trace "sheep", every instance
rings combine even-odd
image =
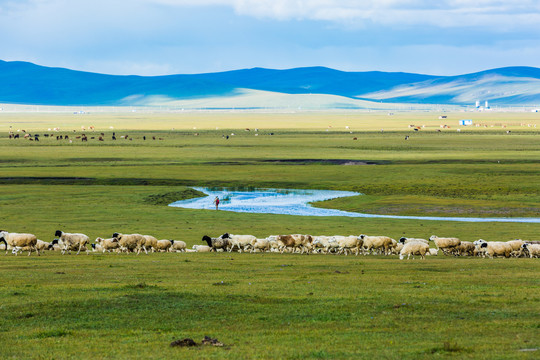
[[[48,249],[51,243],[43,241],[39,239],[37,239],[36,246],[35,244],[36,249],[40,251],[44,251]]]
[[[516,239],[516,240],[507,241],[507,242],[512,248],[511,256],[519,257],[522,253],[522,247],[525,243],[524,241],[520,239]]]
[[[331,253],[337,253],[339,248],[339,245],[335,237],[336,236],[316,236],[312,238],[314,239],[311,245],[317,250],[314,252],[322,252],[326,254]]]
[[[216,238],[212,238],[206,235],[204,235],[201,241],[206,243],[211,247],[213,251],[217,251],[217,249],[221,249],[225,250],[228,246],[229,244],[229,239],[220,237]]]
[[[58,237],[58,240],[54,239],[53,243],[63,243],[62,250],[63,256],[67,252],[73,251],[77,250],[77,256],[83,248],[88,256],[89,252],[87,245],[91,241],[87,235],[79,233],[65,233],[61,230],[57,230],[54,235]]]
[[[142,246],[146,253],[151,249],[152,252],[154,252],[156,248],[158,239],[153,236],[149,235],[143,235],[143,236],[145,239],[144,243]]]
[[[270,240],[266,238],[267,239],[256,239],[251,242],[251,253],[253,253],[257,251],[258,250],[262,252],[269,251],[270,251]]]
[[[484,254],[493,259],[495,256],[503,256],[507,258],[510,257],[510,253],[512,252],[512,247],[508,243],[504,242],[488,242],[482,239],[477,240],[473,243],[478,249],[479,247],[479,252]]]
[[[10,233],[6,231],[0,231],[0,243],[4,242],[6,250],[6,256],[8,250],[13,247],[13,253],[18,256],[18,251],[27,246],[29,250],[29,257],[34,249],[38,255],[40,255],[39,251],[36,247],[37,242],[37,238],[34,234],[20,233]]]
[[[425,260],[425,257],[426,253],[429,253],[429,245],[422,242],[410,242],[406,244],[404,244],[404,245],[400,252],[399,258],[402,260],[404,259],[405,255],[407,255],[407,260],[412,255],[414,260],[414,255],[420,255],[423,260]]]
[[[111,238],[115,238],[118,240],[119,244],[120,251],[127,251],[125,252],[137,251],[138,256],[146,241],[146,238],[140,234],[128,234],[114,233]],[[147,252],[145,248],[146,254]]]
[[[413,238],[401,237],[399,240],[400,243],[405,244],[411,242],[423,242],[429,245],[429,241],[425,239],[419,238]]]
[[[193,245],[192,249],[193,248],[196,252],[211,252],[212,248],[210,246],[204,245]]]
[[[309,235],[294,234],[290,235],[277,235],[277,241],[279,245],[280,252],[283,253],[286,249],[290,249],[294,253],[296,249],[301,250],[301,254],[305,253],[303,252],[309,253],[308,251],[312,248],[312,244],[313,238]]]
[[[104,252],[104,251],[102,247],[99,243],[92,243],[91,246],[93,252]]]
[[[332,237],[338,244],[339,247],[338,254],[342,254],[343,253],[347,256],[349,252],[351,253],[355,252],[356,257],[359,254],[360,248],[363,244],[363,239],[357,236],[351,235],[346,237],[344,236],[336,236]]]
[[[156,250],[162,252],[168,252],[172,244],[170,240],[158,240],[156,246]]]
[[[438,254],[438,249],[434,248],[430,248],[428,253],[426,253],[426,255],[433,256],[437,256]]]
[[[107,252],[111,252],[111,250],[115,250],[118,251],[120,247],[119,241],[115,238],[103,239],[101,237],[97,237],[95,241],[101,250],[95,250],[98,251],[102,251],[103,253]],[[95,247],[92,248],[95,249]]]
[[[256,237],[252,235],[235,235],[227,233],[224,234],[219,237],[223,239],[228,239],[229,242],[228,251],[231,252],[237,248],[238,252],[242,252],[242,251],[246,245],[251,244],[251,240],[252,241],[257,238]]]
[[[522,245],[522,249],[524,252],[528,252],[530,258],[536,258],[540,257],[540,244],[535,244],[525,243]]]
[[[186,244],[184,241],[176,240],[171,240],[171,246],[169,249],[170,252],[185,252],[186,250]]]
[[[464,256],[474,256],[475,245],[471,242],[465,241],[461,241],[459,246],[456,247],[457,255]]]
[[[381,250],[385,256],[391,253],[392,239],[386,236],[369,236],[362,234],[358,237],[363,241],[363,248],[369,253],[374,250],[377,251]],[[366,252],[363,254],[366,255]]]
[[[434,242],[437,248],[441,250],[442,251],[444,255],[448,255],[448,253],[452,254],[456,254],[457,250],[457,248],[460,244],[461,243],[460,239],[456,238],[450,238],[438,237],[434,235],[432,235],[429,239],[429,240]]]

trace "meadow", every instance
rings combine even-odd
[[[453,113],[441,121],[436,113],[290,113],[272,114],[241,112],[148,113],[108,114],[0,113],[0,228],[16,232],[30,232],[50,242],[56,230],[87,233],[91,238],[111,236],[113,232],[152,234],[159,238],[184,240],[189,246],[200,243],[203,235],[217,236],[225,232],[260,236],[283,233],[387,235],[393,237],[457,236],[464,240],[505,241],[515,239],[539,240],[540,224],[516,223],[487,223],[327,217],[321,218],[167,208],[169,202],[195,196],[190,186],[219,186],[328,189],[357,191],[366,195],[321,202],[315,206],[379,214],[499,217],[539,217],[540,208],[540,116],[529,113]],[[0,262],[0,357],[5,358],[319,358],[444,358],[534,358],[540,345],[539,324],[540,265],[537,259],[486,259],[435,257],[422,261],[400,261],[395,257],[302,256],[289,254],[177,254],[64,256],[48,253],[40,257],[2,256]],[[205,334],[220,339],[227,347],[169,348],[170,341],[188,336],[199,342]],[[9,129],[41,134],[39,142],[8,138]],[[457,119],[472,118],[479,126],[457,128]],[[76,136],[96,137],[83,143]],[[68,135],[72,142],[55,138]]]

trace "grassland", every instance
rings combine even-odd
[[[193,197],[190,186],[246,186],[354,190],[366,195],[317,203],[321,206],[361,212],[410,215],[538,217],[540,206],[540,134],[533,125],[540,125],[538,114],[450,114],[446,121],[431,113],[397,115],[348,113],[282,114],[233,113],[147,114],[4,114],[0,114],[0,193],[1,229],[34,233],[43,240],[52,240],[55,229],[87,233],[91,238],[110,236],[114,231],[147,233],[196,244],[204,234],[249,233],[258,236],[296,232],[316,234],[384,234],[396,238],[404,236],[454,235],[466,240],[507,240],[518,238],[539,240],[540,224],[508,223],[470,223],[382,219],[318,218],[180,209],[163,206],[171,197]],[[396,258],[275,255],[271,254],[154,254],[147,256],[94,255],[74,257],[51,254],[38,258],[2,256],[0,291],[0,357],[5,358],[366,358],[531,358],[539,353],[518,350],[539,347],[539,262],[534,259],[508,259],[430,258],[424,262],[399,262]],[[189,337],[199,340],[208,334],[229,345],[225,348],[172,349],[167,346],[174,339]],[[467,117],[488,127],[440,129],[439,125]],[[42,135],[39,142],[7,138],[8,127]],[[97,129],[87,144],[76,139],[90,124]],[[44,132],[71,137],[74,143],[43,137]],[[365,162],[371,165],[345,165],[343,160]],[[409,125],[427,125],[415,133]],[[60,126],[60,133],[46,130]],[[103,131],[105,142],[96,141]],[[113,130],[119,140],[111,141]]]

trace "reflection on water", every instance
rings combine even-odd
[[[309,216],[338,216],[372,218],[414,219],[423,220],[438,220],[472,222],[517,222],[540,223],[540,218],[476,218],[409,216],[364,214],[331,209],[327,209],[312,207],[310,203],[342,197],[363,195],[355,192],[342,191],[320,190],[280,189],[264,189],[249,187],[225,188],[202,188],[196,187],[195,189],[208,195],[204,197],[179,201],[173,203],[168,206],[195,209],[216,209],[213,200],[217,195],[220,199],[220,210],[238,212],[296,215]]]

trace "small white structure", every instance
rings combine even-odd
[[[459,120],[459,125],[465,126],[469,126],[473,125],[473,120],[471,119],[461,119],[463,120]]]

